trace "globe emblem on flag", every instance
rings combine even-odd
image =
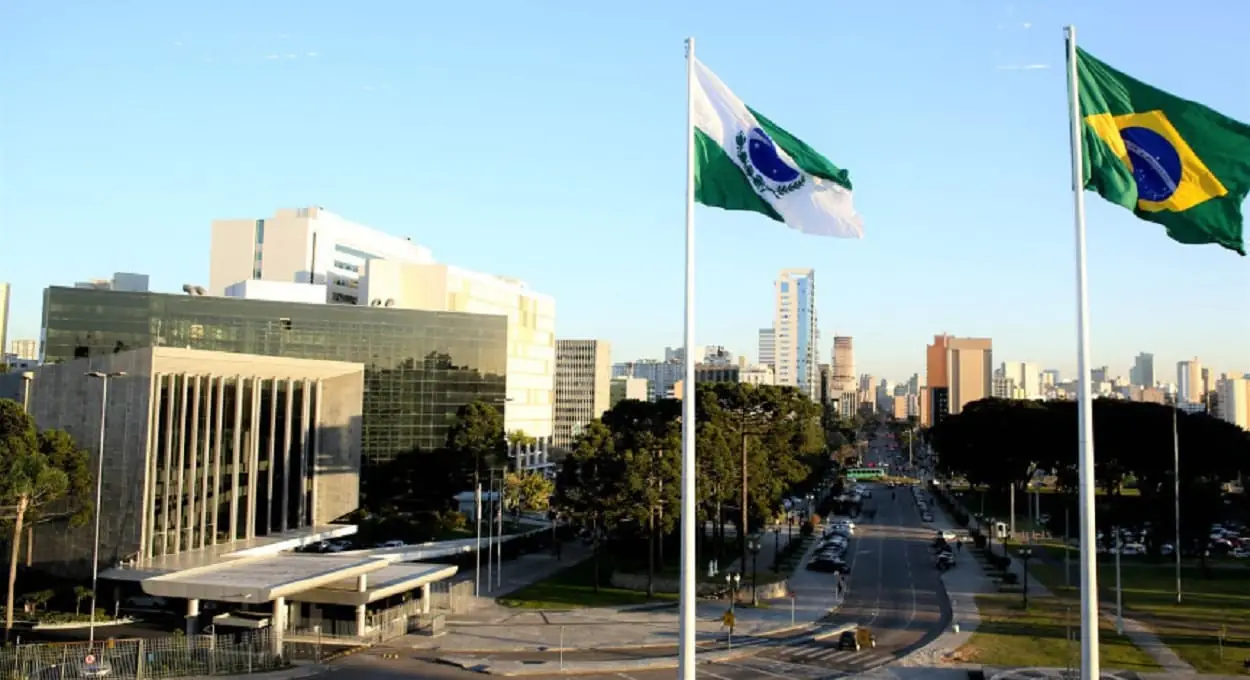
[[[1154,130],[1144,127],[1127,127],[1119,130],[1128,153],[1139,198],[1143,200],[1157,202],[1165,201],[1175,193],[1182,179],[1183,165],[1180,155],[1172,143],[1165,137]]]
[[[781,159],[771,138],[760,128],[756,127],[751,129],[748,135],[748,141],[747,150],[751,165],[761,174],[770,181],[779,184],[786,184],[794,181],[800,177],[801,173]]]

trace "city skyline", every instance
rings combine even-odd
[[[345,8],[300,9],[277,2],[234,22],[230,14],[141,2],[123,9],[80,7],[67,18],[52,8],[23,4],[0,34],[17,68],[0,74],[0,85],[13,94],[0,144],[23,163],[5,185],[3,223],[59,246],[55,257],[20,258],[5,271],[13,287],[9,338],[38,338],[42,289],[117,270],[150,273],[155,291],[176,291],[185,282],[206,284],[211,221],[315,204],[425,247],[462,266],[525,279],[560,303],[559,336],[611,339],[614,361],[654,355],[681,338],[681,130],[684,122],[681,38],[699,35],[702,59],[742,95],[848,166],[867,229],[863,241],[814,241],[746,215],[699,207],[697,338],[749,352],[773,302],[766,285],[783,267],[811,267],[824,281],[816,312],[828,336],[833,331],[858,338],[857,363],[867,372],[903,377],[922,368],[922,346],[936,333],[993,338],[997,355],[1074,373],[1076,357],[1071,211],[1059,25],[1078,22],[1090,48],[1120,68],[1246,121],[1250,105],[1217,73],[1195,73],[1163,55],[1137,49],[1138,39],[1178,35],[1148,18],[1068,1],[1033,7],[916,7],[902,20],[885,6],[821,7],[803,23],[751,27],[678,5],[553,12],[542,20],[505,4],[484,15],[461,8],[398,9],[365,38],[332,30],[355,16]],[[1250,333],[1245,262],[1213,246],[1184,247],[1115,206],[1088,202],[1092,361],[1120,371],[1143,348],[1167,364],[1196,355],[1219,373],[1250,368],[1239,339]],[[642,144],[616,144],[609,162],[575,173],[584,156],[577,145],[556,145],[537,155],[529,131],[554,128],[580,139],[627,127]],[[1216,27],[1203,26],[1203,49],[1218,63],[1236,63],[1238,6]],[[778,73],[742,44],[785,43],[797,67]],[[831,43],[873,66],[831,74],[820,65]],[[507,157],[527,166],[526,174],[482,169],[480,159]],[[935,79],[905,54],[919,50],[949,78]],[[918,94],[942,104],[922,115],[909,105]],[[504,126],[494,110],[501,100],[517,110]],[[910,157],[941,158],[939,175],[924,163],[899,162]],[[840,105],[848,99],[879,102],[872,111]],[[898,133],[919,126],[943,132],[919,138]],[[618,273],[629,259],[652,275]],[[310,111],[305,93],[321,91],[323,104]],[[258,100],[264,107],[237,107],[229,103]],[[467,128],[476,135],[431,134]],[[960,210],[932,211],[955,201]]]

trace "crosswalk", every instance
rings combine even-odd
[[[839,668],[852,668],[858,670],[867,670],[891,662],[896,658],[893,653],[876,649],[862,649],[858,651],[842,650],[832,643],[811,641],[806,644],[775,648],[774,655],[787,662],[804,665],[818,665]]]

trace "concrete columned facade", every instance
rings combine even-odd
[[[146,348],[39,367],[29,381],[3,380],[0,395],[8,396],[15,389],[29,389],[29,410],[40,428],[66,429],[91,455],[93,472],[99,456],[102,406],[104,423],[100,553],[102,568],[124,565],[140,569],[158,559],[325,524],[355,509],[358,504],[363,376],[362,364],[256,356],[171,348]],[[32,553],[33,565],[66,574],[89,569],[93,529],[54,522],[36,528]],[[102,405],[102,380],[86,375],[90,372],[109,374],[107,400]]]

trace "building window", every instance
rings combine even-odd
[[[257,219],[255,227],[255,242],[258,246],[264,243],[264,219]]]
[[[780,291],[783,293],[788,293],[789,291],[789,283],[787,282],[782,282],[780,285]]]

